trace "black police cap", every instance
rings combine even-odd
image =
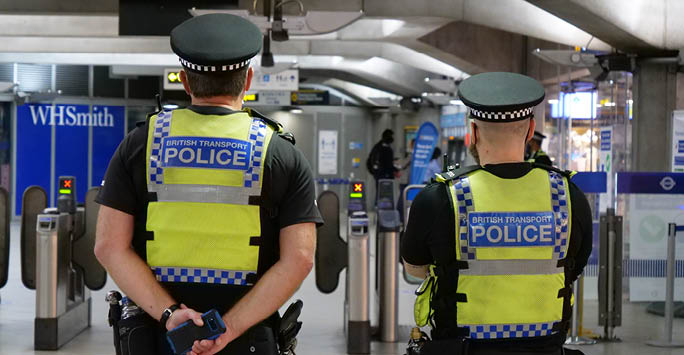
[[[542,141],[546,138],[546,136],[540,132],[536,131],[535,130],[533,137],[531,138],[537,140],[541,142]]]
[[[261,51],[263,39],[262,34],[258,27],[248,20],[238,16],[227,14],[208,14],[191,18],[173,29],[170,35],[171,48],[179,57],[182,66],[186,69],[197,72],[226,72],[240,69],[248,65],[251,59]]]
[[[493,122],[510,122],[517,121],[532,117],[534,107],[543,101],[545,94],[543,86],[536,80],[530,77],[515,73],[499,72],[493,72],[473,75],[459,84],[458,94],[463,103],[470,108],[470,116],[475,119]]]

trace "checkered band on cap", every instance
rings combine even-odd
[[[515,121],[524,119],[532,116],[535,107],[529,107],[523,109],[511,111],[500,112],[494,111],[492,112],[488,111],[484,111],[470,108],[470,114],[472,118],[484,120],[497,121],[501,122],[504,121]]]
[[[215,66],[201,65],[192,63],[189,61],[179,57],[180,63],[185,67],[192,70],[202,72],[221,72],[232,71],[237,70],[246,66],[250,63],[251,59],[238,63],[227,65]]]

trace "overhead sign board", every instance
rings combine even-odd
[[[276,73],[267,74],[255,71],[253,79],[251,84],[250,91],[297,91],[299,88],[298,84],[299,82],[299,73],[297,69],[291,69]]]
[[[300,90],[302,91],[291,92],[291,101],[292,105],[328,105],[330,101],[329,98],[329,92],[325,90]]]
[[[184,90],[183,84],[180,79],[180,74],[181,68],[168,68],[164,70],[163,85],[163,90]]]

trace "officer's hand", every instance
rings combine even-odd
[[[203,326],[202,314],[193,310],[189,308],[183,304],[181,304],[181,308],[173,312],[167,322],[166,325],[167,330],[171,330],[190,319],[192,319],[195,324],[200,327]]]
[[[234,332],[228,322],[223,321],[226,325],[227,330],[217,338],[214,340],[209,340],[195,341],[193,345],[192,350],[189,354],[192,355],[208,355],[215,354],[222,350],[229,343],[237,338],[238,334]]]

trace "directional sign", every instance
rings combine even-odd
[[[622,172],[617,174],[617,193],[643,194],[684,194],[684,173],[650,172]]]
[[[172,69],[164,69],[163,86],[163,90],[184,90],[183,85],[180,79],[180,74],[181,68],[174,68]]]

